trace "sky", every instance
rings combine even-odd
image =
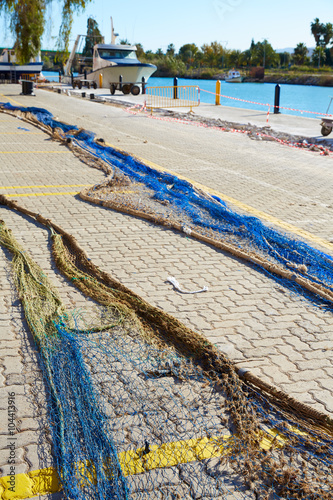
[[[145,50],[156,51],[159,47],[165,52],[169,44],[173,43],[178,51],[181,46],[187,43],[195,43],[198,47],[216,40],[228,49],[246,50],[250,46],[252,38],[257,42],[267,39],[274,49],[293,48],[302,41],[309,47],[316,46],[309,25],[317,16],[322,23],[333,22],[333,0],[281,0],[277,1],[267,0],[193,0],[189,1],[171,0],[162,3],[155,0],[130,0],[114,2],[107,0],[86,0],[86,10],[75,14],[70,45],[70,49],[77,35],[86,33],[88,16],[93,17],[97,22],[106,42],[110,44],[111,32],[110,16],[112,15],[115,31],[120,34],[117,40],[126,39],[131,43],[141,43]],[[42,49],[54,49],[60,23],[62,1],[53,0],[48,11],[48,20],[42,42]],[[5,20],[2,12],[0,20],[0,46],[4,47],[13,45],[14,40],[5,28]]]

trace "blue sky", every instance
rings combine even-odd
[[[170,42],[175,44],[177,51],[184,43],[196,43],[199,47],[204,43],[209,43],[216,40],[228,48],[244,50],[249,47],[252,38],[257,41],[267,38],[275,49],[294,47],[301,41],[309,47],[315,46],[310,30],[310,24],[316,16],[324,23],[333,22],[333,0],[302,0],[298,1],[288,0],[273,1],[269,0],[193,0],[189,1],[171,0],[162,3],[155,0],[130,0],[114,2],[107,0],[94,0],[86,3],[87,7],[83,13],[75,14],[72,34],[73,42],[77,34],[86,34],[87,17],[92,16],[98,23],[101,31],[105,36],[106,43],[110,42],[110,17],[112,15],[115,29],[121,38],[126,38],[132,43],[142,43],[145,50],[150,49],[154,51],[161,47],[164,52]],[[49,11],[49,21],[43,38],[42,49],[55,49],[55,38],[59,29],[61,13],[59,6],[62,2],[53,1]],[[9,33],[4,31],[4,18],[2,14],[0,25],[0,46],[9,46],[14,43]]]

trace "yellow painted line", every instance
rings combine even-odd
[[[53,188],[72,187],[85,187],[94,185],[92,184],[72,184],[70,185],[45,185],[17,186],[8,186],[0,187],[0,189],[24,189],[43,188]]]
[[[69,192],[56,192],[36,193],[28,193],[10,194],[4,193],[7,197],[11,198],[20,197],[31,197],[46,196],[50,196],[69,195],[76,195],[80,193],[76,191],[71,191]]]
[[[52,150],[46,151],[48,150],[43,151],[39,151],[34,150],[36,151],[0,151],[0,154],[22,154],[29,153],[33,154],[38,153],[50,154],[48,153],[55,154],[53,153],[60,154],[71,154],[71,151],[58,151]]]
[[[4,97],[6,99],[10,102],[12,102],[17,105],[23,107],[27,107],[23,105],[17,101],[13,99],[8,97],[3,94],[0,93],[0,96]]]
[[[194,186],[209,193],[219,197],[224,201],[228,202],[247,212],[276,226],[284,230],[295,234],[300,237],[317,244],[333,252],[333,244],[328,241],[289,223],[283,221],[271,215],[256,209],[216,190],[197,182],[182,175],[148,160],[141,158],[135,155],[131,155],[140,161],[157,170],[163,172],[167,172],[189,182]],[[106,145],[116,150],[121,151],[116,146],[106,142]],[[21,106],[21,104],[1,94],[0,95]]]
[[[133,154],[130,155],[141,162],[161,172],[166,172],[190,183],[197,188],[220,198],[224,201],[228,202],[249,213],[257,217],[275,225],[286,231],[291,232],[313,243],[318,244],[327,249],[333,251],[333,244],[328,241],[289,223],[283,221],[273,216],[248,205],[243,203],[240,201],[202,184],[182,175],[148,160],[139,157]],[[118,147],[108,143],[104,143],[116,150],[120,151]]]
[[[121,452],[117,455],[124,476],[140,474],[150,470],[175,466],[183,463],[187,463],[224,456],[228,454],[234,438],[230,436],[192,439],[150,446],[150,450],[147,454],[143,448]],[[0,478],[0,497],[4,500],[24,500],[39,495],[54,493],[62,489],[59,481],[57,472],[55,468],[47,468]],[[286,438],[275,430],[271,430],[263,437],[260,446],[267,451],[274,445],[281,447],[285,444]],[[78,471],[90,482],[94,482],[94,470],[93,466],[88,467],[86,463],[78,464]]]

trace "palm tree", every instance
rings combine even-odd
[[[308,50],[305,44],[303,43],[299,43],[294,50],[293,56],[294,62],[297,65],[303,65],[305,61],[307,56]]]
[[[321,42],[321,36],[324,34],[325,30],[325,25],[322,23],[320,23],[319,18],[315,18],[314,20],[315,21],[311,23],[311,32],[315,38],[316,46],[320,46]]]
[[[333,27],[332,23],[328,23],[324,26],[324,30],[323,41],[326,47],[327,44],[328,45],[333,37]]]

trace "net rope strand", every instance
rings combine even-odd
[[[71,435],[70,449],[71,454],[62,477],[75,499],[110,498],[110,479],[118,478],[124,495],[129,490],[135,499],[154,498],[153,491],[164,498],[196,497],[197,490],[204,485],[207,498],[278,498],[320,500],[330,500],[333,487],[332,468],[332,420],[329,416],[306,406],[244,370],[238,371],[231,361],[202,336],[186,327],[173,317],[150,305],[93,264],[72,236],[50,220],[1,196],[0,202],[53,229],[52,246],[53,257],[59,269],[83,294],[112,311],[113,317],[101,323],[101,328],[74,328],[68,315],[44,339],[52,354],[46,357],[45,371],[51,381],[50,394],[61,395],[64,418],[53,398],[58,417],[56,424],[55,449],[58,459],[63,462],[67,452],[61,445],[64,435]],[[265,226],[254,217],[242,216],[231,210],[220,200],[212,198],[173,176],[155,171],[122,152],[106,148],[102,141],[94,142],[92,134],[55,121],[47,111],[34,109],[30,112],[14,111],[38,126],[37,116],[45,121],[39,125],[53,137],[69,145],[77,155],[94,167],[101,168],[110,176],[104,186],[94,186],[94,194],[103,195],[103,188],[124,212],[127,202],[132,213],[167,225],[178,224],[177,229],[207,242],[218,234],[224,237],[216,243],[240,251],[262,269],[267,259],[269,274],[278,264],[284,273],[292,273],[292,282],[306,274],[311,287],[323,283],[328,294],[332,287],[332,258],[299,241],[295,241]],[[134,417],[140,419],[141,449],[128,451],[128,443],[117,441],[117,434],[108,427],[114,425],[114,413],[122,419],[124,430],[132,429]],[[159,386],[163,399],[151,397],[150,384],[166,377],[177,380],[178,385],[184,387],[183,400],[187,402],[183,408],[178,396]],[[211,429],[210,406],[212,397],[218,400],[218,415],[226,414],[230,422],[231,439],[228,453],[223,452],[223,419]],[[182,434],[190,440],[175,439],[171,421],[181,418],[193,424],[193,432],[181,424]],[[140,198],[145,191],[149,203],[142,208],[123,189],[137,189]],[[194,397],[203,403],[194,409],[191,400],[187,400],[188,388],[193,381],[201,387]],[[91,429],[101,420],[105,408],[109,413],[101,433],[91,435]],[[166,451],[165,444],[181,447],[180,462],[169,460],[174,454]],[[114,472],[105,472],[107,448],[114,459]],[[180,486],[171,486],[169,473],[176,471],[181,479]],[[167,418],[163,417],[166,393],[173,404]],[[211,471],[213,456],[222,468],[217,475]],[[161,482],[149,471],[157,461]],[[226,490],[225,473],[234,478],[232,486]],[[102,324],[112,324],[112,342]],[[208,441],[198,452],[198,435]],[[200,399],[207,386],[211,392],[208,400]],[[113,382],[106,385],[105,373],[114,374]],[[91,426],[84,427],[86,405]],[[188,459],[188,441],[194,461],[184,464]],[[156,426],[163,428],[163,436],[157,437]],[[109,405],[105,406],[105,390],[109,391]],[[120,381],[123,385],[119,393],[113,390]],[[20,269],[30,276],[29,265]],[[38,285],[35,279],[29,277],[32,286]],[[174,216],[164,209],[170,205]],[[123,374],[127,363],[132,369]],[[162,206],[163,212],[156,213],[157,206]],[[187,207],[178,202],[185,199]],[[70,482],[74,471],[75,483]],[[46,293],[42,287],[37,293]],[[236,487],[238,477],[242,484]],[[40,314],[47,314],[47,307]]]
[[[178,340],[183,341],[183,332],[185,332],[190,351],[186,351],[186,345],[181,345],[185,355],[202,355],[207,358],[206,350],[208,346],[208,359],[213,354],[227,363],[229,369],[234,366],[230,360],[206,339],[184,325],[174,317],[156,307],[151,305],[110,275],[96,266],[88,257],[87,253],[78,243],[75,237],[49,219],[20,205],[16,201],[7,199],[4,195],[0,195],[0,204],[5,204],[11,209],[30,217],[51,230],[52,246],[52,254],[59,270],[71,281],[73,285],[86,295],[106,305],[111,299],[113,305],[119,302],[127,314],[131,308],[144,320],[155,321],[157,330],[162,328],[168,340],[177,345]],[[317,425],[321,425],[329,431],[333,431],[333,419],[328,415],[311,408],[264,382],[248,372],[239,374],[245,379],[249,379],[250,384],[257,385],[256,380],[260,381],[258,387],[274,397],[281,400],[282,406],[286,402],[287,408],[291,408],[295,405],[295,411],[315,420]]]
[[[333,300],[333,260],[331,256],[319,251],[304,243],[263,224],[258,218],[237,213],[216,197],[212,197],[195,188],[187,181],[183,181],[173,175],[155,171],[126,153],[105,146],[104,141],[94,140],[94,134],[53,119],[52,114],[46,110],[38,108],[21,108],[9,105],[2,105],[2,111],[13,113],[45,130],[54,138],[66,144],[74,154],[91,166],[101,169],[109,176],[106,182],[82,191],[80,195],[82,199],[149,220],[178,230],[184,227],[184,218],[189,222],[191,236],[230,252],[237,256],[249,261],[263,269],[271,276],[281,276],[281,285],[289,281],[288,286],[297,293],[304,289],[320,297],[329,304]],[[120,171],[124,178],[128,179],[132,186],[146,186],[151,203],[146,210],[144,204],[147,193],[140,193],[139,200],[131,200],[130,196],[112,198],[113,182],[116,171]],[[165,212],[158,213],[157,206],[170,205],[171,209]],[[100,198],[100,193],[109,183],[109,192]]]
[[[68,316],[57,291],[40,268],[16,241],[11,231],[6,226],[1,220],[0,225],[0,244],[12,253],[12,264],[16,286],[24,309],[25,316],[40,354],[41,365],[45,374],[46,389],[49,395],[49,409],[53,440],[54,453],[58,473],[68,498],[81,499],[87,498],[106,499],[128,499],[128,490],[118,460],[114,445],[108,434],[106,418],[101,407],[96,402],[96,392],[91,384],[91,380],[80,351],[77,347],[77,331],[73,332],[68,323]],[[112,465],[106,469],[107,462]]]
[[[333,451],[328,429],[332,430],[332,425],[327,417],[314,419],[314,414],[302,415],[298,408],[293,412],[290,398],[285,402],[275,394],[275,401],[255,391],[241,381],[232,363],[203,337],[187,328],[174,318],[153,307],[119,284],[110,276],[100,270],[90,261],[71,235],[62,230],[62,237],[55,232],[55,224],[37,214],[35,219],[54,229],[52,252],[59,270],[84,294],[105,305],[116,307],[123,305],[122,312],[136,316],[146,339],[155,339],[159,352],[166,343],[174,346],[181,356],[191,359],[191,363],[202,367],[207,381],[223,390],[226,397],[225,408],[233,423],[235,440],[231,446],[229,462],[231,466],[241,471],[246,484],[251,476],[256,484],[256,491],[272,489],[278,494],[288,493],[290,498],[329,499],[325,481],[330,485],[330,480]],[[95,348],[94,339],[86,336],[86,347],[81,344],[82,336],[67,329],[63,317],[55,316],[55,306],[45,312],[45,290],[51,288],[44,274],[41,286],[31,275],[31,268],[38,277],[43,273],[25,256],[30,266],[21,266],[23,252],[2,223],[0,229],[1,243],[13,252],[20,263],[18,270],[14,261],[14,267],[18,273],[17,284],[30,326],[38,340],[50,384],[50,391],[55,401],[53,411],[58,410],[58,431],[55,436],[56,441],[60,438],[60,444],[55,446],[56,455],[61,457],[62,469],[62,480],[74,498],[114,498],[101,487],[101,475],[105,482],[104,462],[109,459],[104,455],[99,459],[92,447],[89,460],[81,451],[86,442],[81,437],[79,450],[76,441],[81,434],[74,430],[91,413],[94,420],[100,421],[100,401],[93,397],[94,411],[90,413],[87,392],[94,395],[92,376],[87,369],[82,370],[84,354]],[[262,429],[265,422],[292,443],[292,447],[272,442],[272,452],[261,450]],[[302,456],[311,457],[311,466],[305,478],[304,471],[295,474]],[[71,447],[78,455],[71,454],[68,465],[66,461],[68,451],[63,447],[71,433]],[[322,468],[322,473],[312,485],[309,477],[313,475],[318,460]],[[69,489],[68,482],[72,480],[73,471],[79,478],[78,483]],[[181,372],[180,381],[191,375],[189,366]],[[47,294],[47,302],[55,303],[56,292]],[[96,483],[101,489],[91,497],[89,491]],[[30,287],[34,298],[33,307],[29,307]],[[36,321],[40,314],[45,314],[49,321]],[[110,438],[107,433],[100,436],[108,443]],[[105,444],[98,440],[98,449],[105,449]],[[73,372],[78,372],[81,384],[76,376],[73,381]],[[84,408],[84,415],[80,412],[74,417],[79,408]],[[286,471],[286,455],[290,464]],[[39,303],[41,299],[44,305],[43,312]],[[311,496],[305,496],[306,491],[311,492]],[[74,277],[87,279],[70,280]],[[269,393],[267,385],[264,392]],[[59,361],[62,368],[59,372]],[[36,299],[37,294],[42,296]]]

